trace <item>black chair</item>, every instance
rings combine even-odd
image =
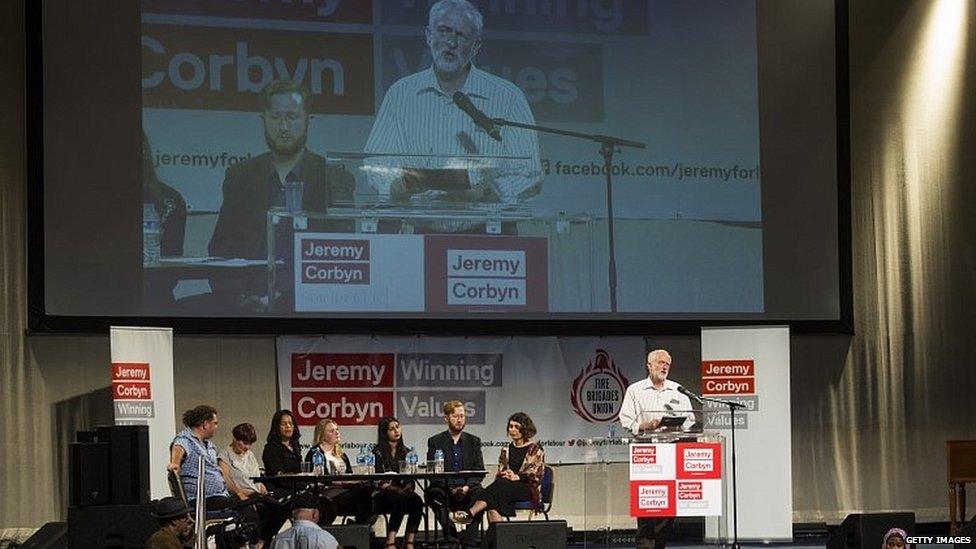
[[[551,509],[552,505],[554,489],[554,470],[550,467],[545,465],[543,476],[540,485],[540,502],[537,506],[532,500],[527,500],[515,502],[514,506],[516,510],[526,510],[530,511],[530,518],[537,513],[541,513],[548,522],[549,519],[548,514]],[[512,517],[506,517],[509,521]]]

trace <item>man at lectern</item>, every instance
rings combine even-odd
[[[453,202],[497,202],[512,204],[538,193],[541,185],[541,166],[537,133],[533,130],[494,127],[488,119],[497,117],[532,125],[534,118],[524,93],[512,83],[475,67],[472,62],[482,45],[483,19],[478,9],[467,0],[441,0],[431,5],[425,37],[432,59],[431,67],[398,80],[387,90],[367,141],[366,152],[378,155],[369,161],[373,169],[369,179],[381,200],[406,201],[442,200]],[[475,228],[471,222],[453,227],[433,227],[434,232],[461,232]],[[450,173],[436,174],[431,169]]]
[[[678,391],[679,384],[667,379],[671,368],[672,357],[666,350],[658,349],[648,353],[646,364],[648,377],[631,384],[626,390],[619,415],[622,426],[636,435],[658,429],[661,424],[661,418],[672,412],[690,412],[692,408],[690,398]],[[673,522],[673,518],[637,518],[637,549],[663,549],[666,545],[668,532]],[[694,422],[693,417],[685,420],[685,427]]]

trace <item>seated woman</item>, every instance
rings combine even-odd
[[[396,537],[405,513],[408,517],[405,533],[404,549],[414,547],[414,539],[420,523],[424,508],[421,497],[416,493],[414,481],[391,480],[380,482],[373,496],[375,512],[390,514],[387,529],[386,547],[396,547]],[[399,472],[399,462],[406,459],[407,450],[402,439],[401,426],[396,418],[388,416],[381,418],[378,427],[378,440],[373,452],[376,458],[375,473]]]
[[[337,481],[320,491],[319,495],[323,500],[320,510],[319,525],[326,526],[332,523],[338,514],[355,515],[355,524],[367,524],[372,513],[371,488],[368,483],[356,481]],[[343,451],[340,443],[341,437],[338,425],[333,419],[323,419],[316,425],[314,437],[315,443],[306,454],[305,461],[312,462],[315,452],[322,452],[325,459],[327,474],[352,474],[352,468],[348,456]]]
[[[467,525],[476,516],[487,509],[489,522],[497,522],[502,520],[503,516],[515,516],[514,502],[530,500],[538,506],[541,500],[540,485],[545,467],[544,450],[539,443],[531,440],[537,431],[530,417],[522,411],[512,415],[508,420],[507,433],[512,440],[507,449],[502,451],[499,461],[499,469],[495,481],[482,492],[470,509],[457,511],[451,514],[452,521]]]
[[[273,417],[262,456],[267,476],[274,476],[285,473],[290,474],[301,473],[301,466],[302,462],[299,445],[300,433],[295,424],[293,416],[289,410],[284,409],[276,412]]]
[[[229,446],[223,448],[218,454],[218,463],[228,491],[241,500],[253,499],[268,493],[264,484],[253,482],[252,477],[262,475],[257,460],[250,447],[256,442],[256,431],[251,423],[243,423],[234,427],[232,431],[233,440]],[[275,532],[270,530],[276,523],[279,528],[287,517],[286,511],[265,501],[259,501],[256,506],[261,525],[261,541],[254,546],[259,549],[270,541]]]

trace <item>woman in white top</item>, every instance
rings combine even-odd
[[[267,488],[261,483],[253,482],[252,477],[261,476],[259,464],[251,449],[256,440],[256,432],[252,424],[242,423],[232,429],[233,442],[218,453],[218,462],[227,490],[241,500],[255,499],[259,496],[267,494]],[[278,531],[287,518],[287,509],[281,509],[268,505],[266,500],[255,501],[261,524],[261,541],[254,546],[259,549]]]
[[[353,515],[356,524],[367,524],[372,516],[371,487],[368,483],[356,481],[336,481],[320,491],[321,502],[319,525],[330,525],[338,515]],[[335,475],[352,474],[353,470],[347,454],[343,452],[341,445],[341,436],[338,424],[332,419],[323,419],[316,425],[314,433],[314,443],[305,456],[305,462],[312,462],[316,452],[321,452],[325,458],[325,474]]]

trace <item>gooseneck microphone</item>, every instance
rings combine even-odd
[[[704,403],[703,399],[697,395],[693,392],[687,389],[683,385],[678,385],[677,390],[681,393],[687,396],[691,399],[698,403],[699,405],[703,405]]]
[[[502,141],[502,137],[499,130],[491,119],[474,105],[466,94],[460,91],[456,91],[453,95],[453,102],[473,120],[477,126],[483,129],[491,137],[497,141]]]

